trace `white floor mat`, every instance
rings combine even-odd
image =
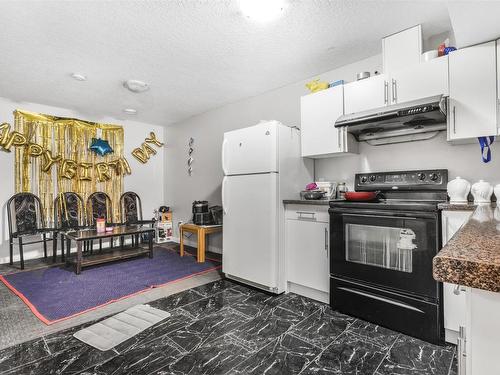
[[[116,315],[76,332],[73,336],[79,340],[102,351],[110,350],[114,347],[164,319],[168,318],[171,314],[162,310],[141,304],[126,310]]]

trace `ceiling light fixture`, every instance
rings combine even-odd
[[[137,110],[135,109],[129,108],[125,108],[127,109],[122,110],[126,113],[130,115],[134,115],[137,114]]]
[[[145,82],[131,79],[126,81],[123,84],[123,86],[132,92],[137,93],[145,92],[146,91],[150,89],[149,85]]]
[[[71,73],[71,77],[78,81],[86,81],[87,79],[88,78],[84,75],[77,73],[73,73],[72,75]]]
[[[243,15],[255,21],[260,22],[268,22],[273,20],[277,18],[282,14],[285,7],[285,0],[239,0],[240,8]]]

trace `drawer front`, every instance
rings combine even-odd
[[[320,206],[314,205],[298,204],[285,205],[285,218],[290,219],[323,222],[328,223],[329,221],[328,205]]]

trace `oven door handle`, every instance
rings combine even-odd
[[[417,220],[417,218],[416,217],[402,216],[377,215],[365,214],[364,214],[342,213],[342,216],[353,216],[358,217],[377,218],[397,219],[400,220]]]
[[[397,306],[402,307],[406,309],[415,311],[421,313],[425,313],[422,310],[408,304],[398,301],[385,297],[378,296],[371,293],[347,287],[340,287],[337,289],[343,290],[347,292],[356,294],[384,302]]]

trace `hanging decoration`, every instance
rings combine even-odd
[[[150,132],[149,138],[147,137],[140,147],[134,149],[131,153],[138,161],[144,164],[149,160],[151,156],[157,153],[154,148],[149,145],[153,144],[158,148],[163,146],[165,144],[158,140],[154,132]]]
[[[104,140],[100,138],[98,139],[96,138],[92,138],[92,141],[90,146],[89,149],[97,154],[101,156],[104,156],[109,153],[112,153],[113,151],[107,140]]]
[[[493,136],[485,136],[481,137],[478,137],[479,145],[480,143],[482,162],[487,163],[491,161],[491,150],[490,145],[495,141],[495,137]]]
[[[93,123],[76,119],[59,117],[16,110],[14,114],[15,121],[13,130],[9,123],[0,124],[0,150],[7,152],[15,151],[15,192],[27,191],[35,193],[42,201],[47,222],[52,224],[53,202],[58,193],[71,191],[80,194],[85,201],[92,192],[102,191],[108,194],[113,202],[113,220],[119,221],[119,198],[123,191],[123,176],[131,174],[130,166],[123,154],[123,128],[117,125]],[[100,156],[88,149],[92,139],[97,137],[98,130],[113,152],[113,157],[107,152]]]

